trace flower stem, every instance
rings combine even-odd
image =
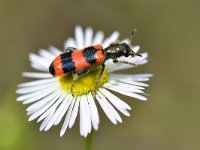
[[[93,131],[91,131],[91,133],[87,136],[85,144],[85,150],[92,150],[92,143],[93,135]]]

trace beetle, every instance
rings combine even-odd
[[[115,63],[121,63],[135,66],[137,65],[131,62],[123,61],[118,60],[119,57],[123,56],[127,57],[131,56],[133,57],[137,55],[137,56],[141,56],[140,54],[136,53],[132,50],[130,46],[131,44],[124,43],[117,42],[109,45],[107,48],[103,49],[102,45],[96,45],[88,47],[83,49],[77,50],[76,48],[70,47],[65,50],[65,52],[55,58],[52,62],[49,67],[49,72],[54,76],[62,76],[68,74],[72,74],[73,78],[73,82],[71,86],[71,92],[73,96],[73,87],[80,76],[86,74],[92,70],[93,69],[97,68],[98,66],[102,66],[98,77],[96,83],[96,88],[98,84],[103,73],[105,69],[105,63],[108,59],[112,59],[114,64]],[[132,38],[136,31],[134,30],[131,35],[129,40],[130,42],[131,43]]]

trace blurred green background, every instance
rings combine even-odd
[[[200,50],[200,0],[140,0],[118,1],[112,0],[90,1],[46,0],[34,0],[30,1],[22,0],[10,1],[0,0],[0,62],[1,66],[0,81],[0,150],[14,150],[18,149],[23,150],[27,149],[34,150],[55,149],[59,150],[68,149],[72,150],[83,149],[85,140],[79,133],[79,125],[77,121],[74,127],[70,130],[61,139],[59,136],[60,126],[54,127],[49,132],[39,132],[39,125],[36,121],[28,122],[25,112],[26,107],[15,101],[16,97],[15,91],[18,83],[26,81],[21,75],[21,71],[29,71],[33,70],[29,66],[28,55],[31,51],[37,53],[39,48],[45,48],[49,45],[53,45],[61,49],[66,38],[70,36],[74,36],[74,26],[79,24],[85,27],[89,26],[93,27],[96,31],[100,29],[105,31],[106,35],[110,35],[115,30],[121,31],[121,39],[129,37],[131,29],[136,28],[138,31],[134,42],[141,45],[142,51],[147,51],[150,55],[148,64],[133,70],[127,71],[130,73],[152,73],[155,75],[149,83],[151,85],[146,91],[150,96],[148,102],[143,102],[129,98],[122,97],[126,102],[132,106],[131,117],[127,118],[122,115],[123,123],[115,126],[106,118],[101,109],[99,109],[101,121],[99,130],[94,134],[93,148],[96,150],[109,149],[122,150],[120,149],[155,150],[200,150],[200,112],[199,108],[200,104],[200,81],[198,78],[200,75],[200,64],[199,60]]]

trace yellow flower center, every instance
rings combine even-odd
[[[80,76],[76,82],[73,87],[73,93],[75,96],[79,95],[83,95],[88,93],[90,92],[94,92],[92,91],[96,90],[94,89],[102,86],[102,85],[108,81],[108,74],[106,70],[104,72],[101,77],[97,86],[97,87],[96,86],[96,82],[100,74],[101,66],[96,69],[95,69],[84,75]],[[69,75],[66,75],[59,77],[59,81],[61,88],[65,90],[66,92],[71,93],[71,88],[73,81],[73,76],[71,74],[67,74]]]

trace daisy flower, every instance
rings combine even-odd
[[[96,81],[98,77],[100,69],[98,67],[87,74],[80,77],[74,86],[73,92],[76,96],[72,96],[70,89],[73,80],[72,76],[68,75],[60,77],[54,77],[48,72],[50,64],[55,57],[64,52],[52,46],[47,49],[49,50],[41,49],[39,50],[39,54],[30,54],[29,59],[31,63],[31,67],[38,72],[23,72],[22,76],[35,79],[36,80],[20,84],[19,84],[16,93],[21,94],[16,101],[20,101],[24,104],[31,104],[26,110],[30,121],[37,119],[37,122],[41,122],[40,131],[44,130],[45,131],[49,130],[52,126],[57,125],[62,121],[64,121],[60,132],[60,136],[63,136],[67,129],[68,128],[72,128],[78,115],[80,116],[80,134],[85,137],[91,132],[93,127],[97,131],[100,121],[98,111],[96,104],[98,103],[106,115],[113,124],[121,123],[122,119],[118,111],[126,116],[130,116],[129,111],[132,108],[113,93],[118,93],[143,101],[147,100],[143,91],[148,85],[143,81],[148,81],[152,74],[123,74],[115,73],[113,72],[134,67],[126,64],[116,64],[111,60],[107,60],[105,64],[106,68],[100,80],[95,96],[92,95],[95,89]],[[104,33],[101,31],[94,33],[93,29],[89,27],[84,31],[79,25],[75,29],[75,38],[68,38],[64,44],[64,48],[73,47],[80,49],[97,44],[101,44],[104,48],[108,47],[111,43],[116,42],[119,36],[119,32],[115,31],[108,37],[104,39]],[[119,60],[124,60],[140,65],[147,63],[148,53],[140,53],[142,57],[137,56],[133,57],[120,57]],[[134,52],[138,52],[140,46],[130,46]],[[128,42],[128,38],[121,42]]]

